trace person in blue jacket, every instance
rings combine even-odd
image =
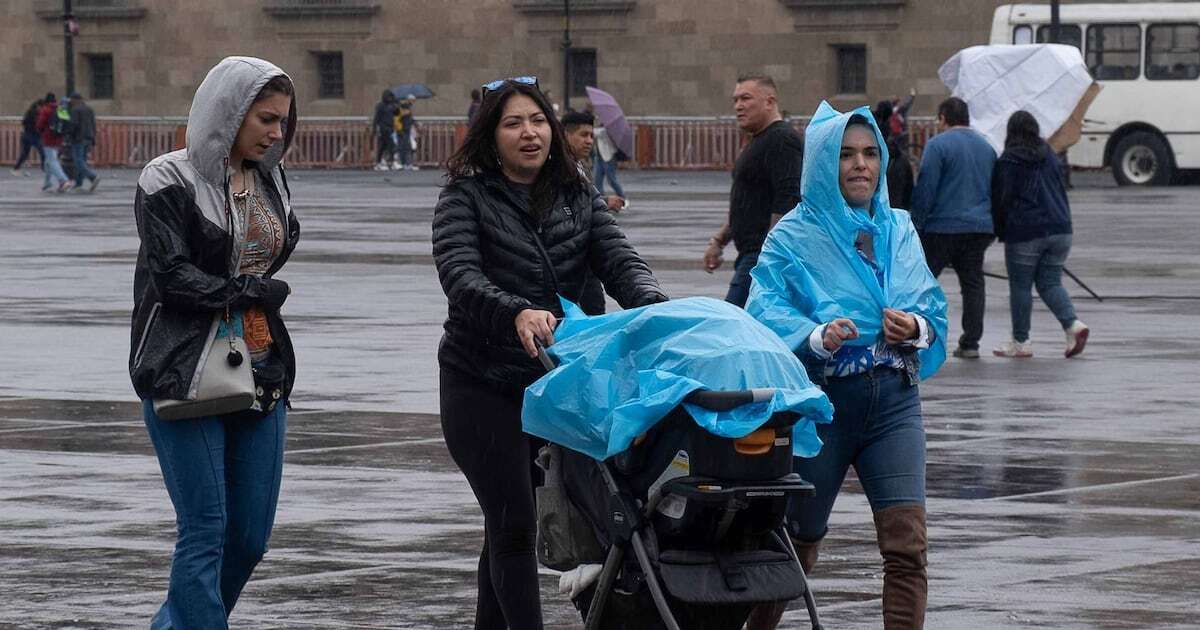
[[[1077,319],[1073,304],[1061,281],[1065,263],[1071,249],[1072,225],[1062,168],[1052,148],[1041,138],[1038,122],[1029,112],[1018,110],[1008,120],[1005,150],[995,165],[992,180],[992,215],[997,235],[1005,245],[1005,260],[1009,278],[1012,339],[994,349],[993,354],[1000,357],[1021,358],[1034,356],[1029,334],[1032,305],[1032,289],[1035,285],[1039,294],[1058,320],[1066,335],[1065,357],[1069,358],[1083,352],[1090,329]]]
[[[795,351],[834,404],[834,421],[817,429],[824,446],[815,458],[795,458],[795,471],[816,486],[816,497],[792,506],[787,524],[806,572],[814,566],[836,497],[849,467],[853,465],[873,511],[884,573],[883,608],[884,628],[921,628],[926,604],[925,437],[917,382],[932,375],[946,359],[946,298],[926,264],[920,241],[907,212],[890,207],[885,173],[889,162],[885,142],[868,107],[841,114],[823,102],[807,128],[801,190],[802,202],[780,220],[768,236],[753,276],[747,311],[778,334]],[[749,629],[773,628],[783,607],[776,606],[773,621],[762,606],[753,613]]]

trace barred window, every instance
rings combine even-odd
[[[864,94],[867,90],[867,53],[865,45],[847,45],[836,47],[837,65],[837,94]]]
[[[339,99],[344,98],[344,83],[343,56],[341,51],[333,52],[315,52],[318,75],[318,99]]]
[[[587,97],[585,86],[597,86],[597,57],[595,49],[580,49],[572,48],[568,56],[570,72],[571,97],[581,96]]]
[[[114,95],[113,55],[109,53],[104,54],[86,54],[89,70],[90,82],[89,98],[101,100],[112,99]]]

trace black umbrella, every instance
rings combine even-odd
[[[389,89],[397,98],[402,100],[411,97],[420,99],[431,98],[436,95],[423,83],[403,83],[395,86]]]

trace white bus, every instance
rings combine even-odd
[[[1070,164],[1089,167],[1110,166],[1118,184],[1157,185],[1170,182],[1176,170],[1200,168],[1200,2],[1146,2],[1118,4],[1063,4],[1060,8],[1060,43],[1073,45],[1080,49],[1091,74],[1104,87],[1087,112],[1081,140],[1068,151]],[[995,10],[990,39],[990,44],[1023,44],[1047,42],[1050,34],[1050,7],[1047,3],[1002,5]]]

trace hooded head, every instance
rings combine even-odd
[[[254,57],[226,57],[211,70],[196,91],[189,114],[186,135],[188,159],[199,174],[212,185],[223,185],[227,161],[243,120],[265,85],[276,77],[290,78],[286,73],[272,63]],[[297,115],[295,100],[293,97],[288,114],[283,123],[283,140],[273,145],[258,163],[268,171],[277,166],[290,145],[293,137]]]
[[[835,216],[865,214],[851,210],[843,191],[843,147],[848,138],[861,137],[860,133],[847,134],[848,128],[861,130],[867,139],[874,138],[874,153],[878,156],[877,179],[867,204],[871,215],[884,216],[890,213],[880,211],[890,208],[887,192],[886,175],[888,160],[885,142],[870,109],[864,106],[847,113],[840,113],[822,101],[806,130],[801,192],[805,204],[819,214]],[[862,185],[861,174],[850,168],[847,173],[850,187]],[[861,159],[864,146],[853,149],[847,146],[847,153],[857,152],[857,158]]]

